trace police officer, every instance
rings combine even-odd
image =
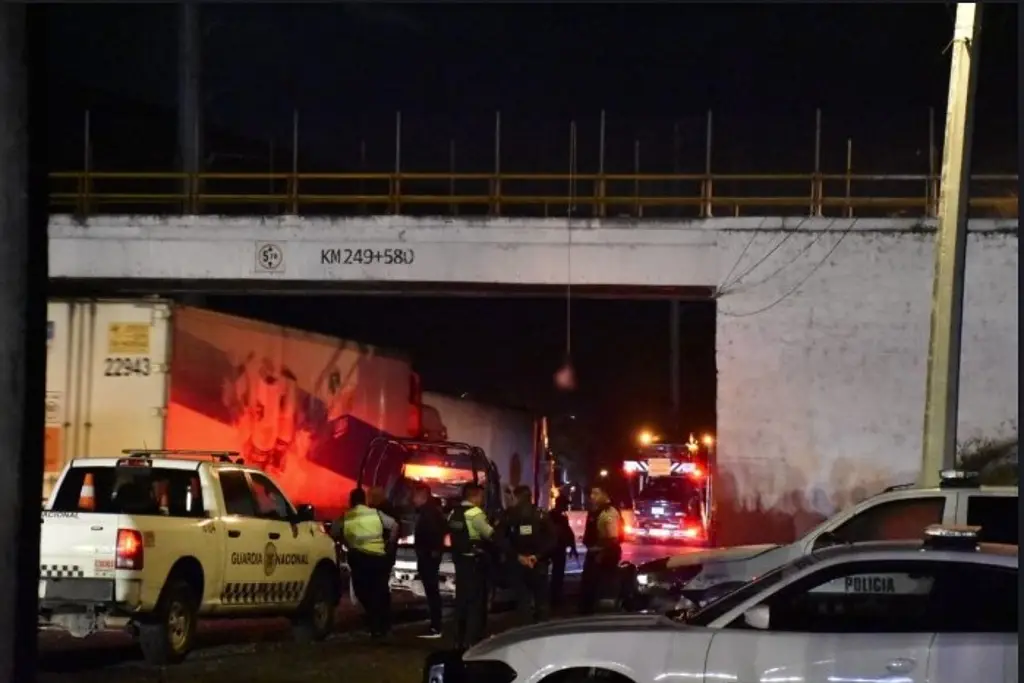
[[[388,500],[383,487],[379,486],[372,486],[367,493],[367,505],[372,508],[378,510],[383,514],[398,521],[398,517],[394,508]],[[389,573],[393,568],[397,559],[397,536],[395,542],[386,542],[386,548],[389,567]]]
[[[515,561],[510,562],[507,568],[511,585],[515,592],[519,619],[524,622],[531,620],[538,621],[546,617],[548,598],[548,572],[551,557],[556,545],[553,531],[546,515],[533,505],[531,488],[521,485],[513,489],[513,505],[504,512],[498,526],[498,533],[508,538]],[[527,563],[519,562],[518,558],[527,558]]]
[[[346,512],[340,524],[335,524],[348,551],[347,556],[355,595],[365,611],[368,629],[372,638],[382,638],[390,632],[390,563],[387,553],[388,545],[396,543],[399,528],[395,519],[368,506],[365,491],[358,488],[351,491],[349,498],[350,509]]]
[[[599,486],[592,486],[590,493],[591,508],[588,513],[583,541],[587,550],[581,580],[579,610],[581,614],[588,615],[593,613],[599,600],[610,592],[617,590],[618,566],[622,553],[623,530],[619,511],[611,503],[607,492]]]
[[[578,564],[579,559],[575,535],[572,529],[567,515],[568,507],[568,498],[561,494],[557,499],[554,507],[549,513],[549,519],[555,539],[555,547],[551,559],[550,590],[550,605],[553,610],[561,605],[564,595],[563,589],[566,564],[566,551],[572,556]]]
[[[418,573],[426,597],[430,622],[429,630],[419,637],[426,638],[440,638],[442,633],[442,601],[439,585],[439,571],[448,530],[447,520],[428,486],[418,482],[413,489],[412,499],[417,512],[414,530],[414,544]]]
[[[483,639],[486,622],[490,584],[488,554],[494,546],[506,551],[508,545],[494,531],[481,507],[484,500],[484,488],[477,484],[468,482],[463,488],[463,501],[448,515],[448,523],[456,583],[455,607],[456,617],[456,647],[468,648]],[[519,558],[521,562],[529,562],[528,558]]]

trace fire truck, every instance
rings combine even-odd
[[[640,449],[635,460],[626,460],[624,469],[631,482],[633,505],[633,521],[626,528],[626,537],[635,542],[676,542],[695,545],[707,545],[712,535],[712,480],[707,449],[690,437],[690,441],[682,444],[651,444]]]

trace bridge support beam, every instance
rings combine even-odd
[[[971,153],[982,4],[958,3],[956,15],[940,184],[938,232],[935,247],[935,269],[926,391],[922,461],[920,484],[927,486],[938,485],[940,469],[955,467],[961,349]]]
[[[45,170],[41,165],[30,166],[29,119],[46,122],[44,104],[34,97],[30,113],[28,64],[42,64],[46,56],[35,51],[29,55],[29,18],[45,11],[41,5],[28,8],[25,4],[0,2],[0,445],[0,588],[0,681],[35,682],[40,506],[43,453],[45,350],[43,346],[47,273]],[[33,160],[45,159],[45,150],[32,149]],[[34,148],[45,131],[45,122],[32,142]]]

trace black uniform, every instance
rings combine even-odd
[[[561,603],[564,595],[563,590],[566,561],[566,551],[570,550],[576,558],[575,535],[571,527],[565,510],[557,508],[550,511],[549,518],[552,530],[556,540],[556,546],[551,557],[550,592],[550,603],[552,608],[558,607]]]
[[[485,539],[473,540],[468,526],[465,513],[473,507],[464,501],[451,512],[447,519],[451,542],[452,556],[455,569],[456,592],[455,599],[456,625],[456,648],[469,648],[483,639],[486,626],[490,585],[488,547]]]
[[[423,586],[428,606],[431,630],[440,632],[442,625],[442,602],[439,589],[439,569],[444,548],[444,539],[448,532],[447,522],[435,499],[431,497],[418,511],[414,534],[414,544],[416,555],[418,575]]]
[[[556,547],[554,534],[546,514],[531,505],[518,505],[506,510],[499,525],[498,533],[503,535],[508,539],[510,550],[507,568],[511,585],[516,595],[518,613],[521,620],[540,620],[546,616],[548,599],[548,572],[552,554]],[[520,555],[537,557],[538,562],[532,569],[517,562]]]
[[[588,513],[584,538],[584,543],[587,549],[581,580],[579,611],[585,615],[592,614],[599,600],[607,596],[616,594],[618,590],[618,565],[621,559],[623,535],[621,527],[611,536],[604,536],[598,526],[598,521],[602,514],[611,509],[618,511],[613,505],[606,504]]]
[[[385,535],[387,564],[386,573],[389,581],[393,569],[397,559],[397,553],[398,549],[397,542],[392,540],[386,532]],[[401,519],[394,507],[389,501],[384,501],[379,504],[372,507],[389,516],[397,521]]]

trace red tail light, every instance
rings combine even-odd
[[[693,539],[700,539],[703,535],[703,530],[699,525],[689,524],[683,524],[682,534],[684,538]]]
[[[117,533],[115,567],[119,569],[132,570],[142,570],[144,566],[144,547],[142,535],[138,530],[126,529],[119,529]]]

